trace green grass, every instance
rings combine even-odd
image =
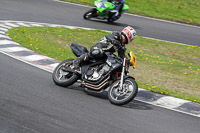
[[[129,13],[142,15],[151,17],[158,18],[175,21],[185,23],[197,25],[200,25],[200,0],[126,0],[125,3],[129,5]],[[60,0],[62,1],[66,1],[70,2],[83,4],[91,6],[93,6],[94,2],[94,0]]]
[[[168,95],[200,103],[200,48],[195,46],[180,45],[173,43],[159,41],[143,38],[138,35],[133,42],[127,46],[128,51],[132,50],[136,54],[137,60],[137,65],[135,70],[131,69],[131,75],[135,77],[140,87],[151,91],[160,93],[164,95]],[[107,32],[96,30],[72,29],[63,28],[41,27],[19,27],[10,29],[7,33],[13,40],[17,42],[23,46],[28,48],[41,54],[51,57],[60,61],[75,57],[71,51],[70,46],[71,42],[75,42],[85,46],[89,48],[97,42],[104,36],[108,33]]]

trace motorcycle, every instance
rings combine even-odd
[[[85,62],[81,65],[80,70],[79,72],[72,67],[73,63],[73,59],[69,59],[62,62],[56,67],[53,73],[52,77],[55,84],[64,87],[69,86],[73,84],[77,81],[81,84],[79,85],[84,88],[85,92],[90,94],[93,93],[101,93],[108,89],[109,87],[108,94],[108,98],[111,103],[115,105],[123,105],[128,103],[134,99],[138,91],[138,86],[136,82],[134,77],[129,76],[129,67],[131,66],[136,67],[136,57],[133,53],[132,51],[128,54],[129,58],[128,59],[125,55],[124,58],[115,55],[108,52],[106,52],[104,57],[101,59],[95,59]],[[87,48],[78,44],[72,42],[71,46],[70,46],[73,52],[77,57],[83,55],[81,54],[88,53],[88,52]],[[124,56],[126,50],[124,46]]]
[[[108,2],[107,0],[96,0],[94,3],[95,7],[91,9],[84,14],[83,18],[86,19],[94,18],[101,19],[105,20],[105,18],[108,22],[112,22],[118,20],[121,16],[121,15],[118,17],[114,19],[114,18],[110,16],[113,16],[116,12],[116,10],[114,10],[116,7],[115,3]],[[129,8],[128,5],[124,4],[121,14],[122,14],[128,11]]]

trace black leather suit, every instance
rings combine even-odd
[[[88,61],[90,59],[98,59],[103,57],[106,51],[107,52],[112,52],[110,53],[118,52],[118,55],[121,57],[125,56],[122,54],[124,54],[123,50],[121,46],[125,44],[122,44],[122,37],[121,32],[114,31],[116,32],[113,32],[109,34],[108,34],[97,43],[93,46],[91,48],[89,53],[81,55],[81,56],[74,60],[74,64],[75,68],[79,67],[82,62],[84,61]]]

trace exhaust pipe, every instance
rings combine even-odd
[[[108,81],[110,77],[107,78],[102,82],[98,85],[94,85],[92,84],[86,83],[83,81],[81,81],[81,85],[82,85],[91,89],[98,90],[99,90],[107,84],[108,84]],[[80,82],[80,81],[79,80],[79,82]]]

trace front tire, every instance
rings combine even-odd
[[[89,19],[96,16],[95,12],[96,14],[96,9],[92,9],[88,11],[83,15],[83,18],[88,20]]]
[[[78,78],[78,75],[75,74],[70,72],[66,72],[61,69],[64,67],[66,67],[72,64],[73,59],[70,59],[66,60],[60,63],[55,69],[52,76],[53,80],[55,84],[63,87],[69,86],[76,82]]]
[[[117,105],[123,105],[128,103],[134,99],[137,94],[138,90],[138,86],[136,82],[133,78],[128,78],[124,80],[123,87],[123,91],[121,91],[119,90],[120,82],[119,80],[115,81],[111,86],[108,92],[108,98],[111,103]]]

